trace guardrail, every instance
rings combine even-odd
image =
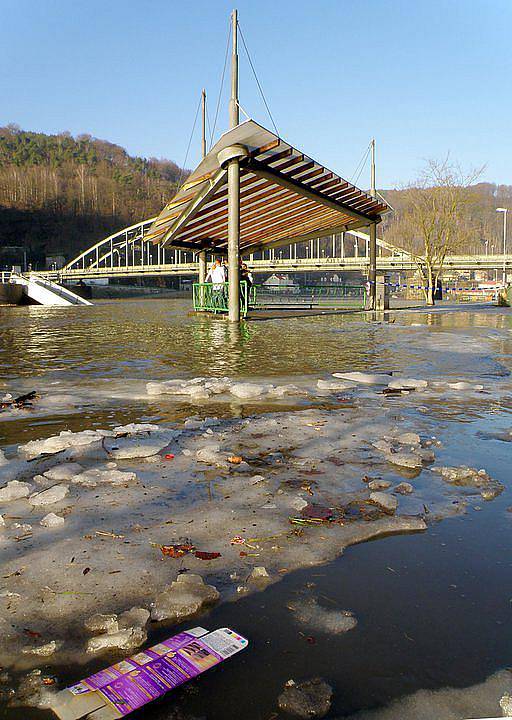
[[[204,311],[216,314],[224,314],[228,312],[228,304],[229,282],[222,283],[193,283],[193,306],[195,311]],[[243,317],[246,317],[249,307],[249,301],[250,289],[246,281],[240,281],[240,312]]]
[[[331,284],[327,285],[267,285],[263,284],[254,286],[255,296],[254,303],[255,307],[279,307],[288,306],[307,307],[311,309],[315,307],[342,307],[362,309],[366,306],[366,288],[362,285]]]

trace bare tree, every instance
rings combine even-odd
[[[428,161],[418,181],[404,188],[403,209],[389,230],[388,238],[411,252],[417,264],[427,305],[434,305],[434,295],[439,279],[442,275],[446,256],[467,249],[477,230],[472,219],[471,208],[475,195],[471,186],[483,170],[465,173],[447,158],[440,162],[433,160]]]

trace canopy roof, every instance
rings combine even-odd
[[[220,165],[218,158],[220,152],[234,145],[241,145],[247,149],[248,155],[240,160],[240,250],[245,253],[365,226],[379,219],[390,207],[380,198],[371,196],[335,174],[252,120],[248,120],[222,135],[218,141],[153,223],[146,238],[165,245],[196,250],[207,248],[222,250],[227,247],[228,210],[227,191],[227,170]]]

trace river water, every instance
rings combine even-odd
[[[190,416],[225,416],[300,409],[307,403],[329,408],[326,399],[288,401],[275,408],[266,404],[193,404],[148,397],[144,390],[146,381],[202,375],[279,382],[301,382],[337,371],[387,371],[430,380],[465,381],[484,385],[484,393],[461,392],[391,399],[397,410],[430,425],[443,440],[442,464],[481,467],[507,487],[497,499],[471,506],[467,513],[430,525],[424,534],[386,538],[350,548],[334,562],[294,572],[263,592],[218,606],[199,620],[206,627],[232,626],[251,640],[247,651],[144,711],[143,718],[171,718],[177,706],[185,718],[278,718],[276,700],[286,680],[322,676],[334,687],[332,718],[382,708],[417,691],[476,685],[512,663],[512,523],[510,482],[512,411],[512,316],[509,310],[488,307],[392,313],[384,318],[352,314],[249,322],[237,328],[221,320],[190,317],[186,300],[149,300],[104,301],[88,308],[0,308],[0,391],[20,394],[33,389],[44,393],[47,402],[33,414],[8,415],[0,425],[0,447],[5,449],[67,429],[105,428],[133,421],[166,422]],[[311,632],[295,623],[287,605],[313,591],[327,607],[350,608],[358,619],[357,629],[342,636]],[[46,717],[46,711],[2,708],[1,718]],[[79,680],[88,669],[56,668],[62,682]],[[482,693],[481,712],[498,715],[497,698]],[[394,716],[420,718],[422,701]],[[59,395],[59,402],[52,406],[51,396]],[[96,659],[91,669],[106,664]]]

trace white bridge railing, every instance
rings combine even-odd
[[[168,270],[188,272],[197,272],[197,253],[173,248],[164,248],[144,238],[155,218],[150,218],[111,235],[83,252],[58,272],[47,273],[52,276],[75,278],[128,275],[163,274]],[[293,264],[299,266],[319,262],[323,264],[334,264],[342,259],[354,261],[357,266],[368,262],[369,236],[359,231],[352,231],[251,254],[247,259],[255,269],[260,266]],[[410,260],[410,254],[379,239],[378,244],[379,256],[383,255]],[[216,252],[208,253],[208,260],[213,259]]]
[[[46,277],[61,280],[76,280],[89,278],[179,274],[196,274],[198,270],[197,253],[173,248],[163,248],[144,238],[155,219],[150,218],[111,235],[86,250],[60,270],[45,272]],[[369,234],[356,230],[255,253],[244,257],[253,271],[270,272],[281,272],[329,270],[366,270],[369,262]],[[377,267],[382,271],[417,270],[417,261],[412,254],[403,249],[395,247],[381,239],[377,239],[378,251]],[[505,267],[512,269],[512,256],[446,256],[445,269],[499,269]],[[208,253],[207,258],[209,262],[217,253]]]

